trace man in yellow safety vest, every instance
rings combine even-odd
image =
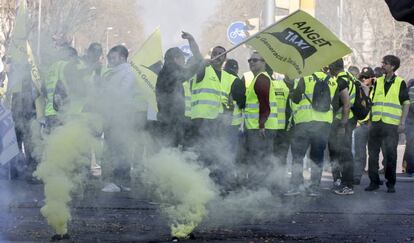
[[[367,191],[373,191],[379,189],[380,181],[378,170],[378,163],[380,150],[384,151],[385,161],[384,171],[386,180],[387,192],[391,193],[395,193],[396,173],[397,147],[400,133],[404,132],[406,118],[408,113],[410,103],[407,86],[404,80],[395,74],[400,65],[400,59],[393,55],[383,56],[382,67],[385,71],[385,75],[378,78],[375,84],[372,95],[373,106],[371,112],[372,125],[369,132],[368,147],[369,160],[368,161],[368,172],[370,180],[370,185],[364,189]]]

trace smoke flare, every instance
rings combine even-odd
[[[91,128],[84,117],[80,117],[70,120],[62,126],[58,127],[47,137],[45,149],[41,162],[34,174],[38,178],[44,182],[45,204],[41,209],[41,213],[47,220],[49,225],[53,227],[57,234],[62,235],[66,234],[68,230],[67,227],[68,222],[71,218],[70,210],[68,204],[71,200],[71,194],[82,181],[82,170],[90,164],[90,156],[91,146],[97,145],[98,140],[93,135]]]

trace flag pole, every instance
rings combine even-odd
[[[40,43],[41,41],[41,29],[42,11],[42,0],[39,0],[39,4],[38,19],[38,29],[37,44],[37,48],[36,52],[39,64],[41,63],[40,49],[41,45]]]

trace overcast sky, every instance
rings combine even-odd
[[[201,0],[140,0],[139,3],[141,17],[145,26],[145,35],[149,36],[156,27],[160,25],[164,52],[168,47],[177,46],[183,44],[187,44],[187,42],[182,40],[180,35],[182,30],[189,32],[199,41],[202,27],[214,10],[218,0],[207,0],[209,1]]]

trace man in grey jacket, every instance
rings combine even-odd
[[[144,129],[145,125],[147,110],[147,103],[144,98],[138,87],[137,80],[131,65],[127,61],[128,55],[128,51],[122,44],[111,48],[107,56],[108,62],[108,69],[104,72],[100,90],[98,106],[100,111],[104,118],[104,129],[105,143],[107,147],[104,151],[108,154],[105,156],[106,162],[103,167],[103,177],[104,181],[114,183],[108,183],[102,191],[113,192],[124,190],[129,191],[130,175],[131,162],[137,159],[133,157],[139,153],[130,149],[143,147],[132,145],[143,140],[138,138]]]

